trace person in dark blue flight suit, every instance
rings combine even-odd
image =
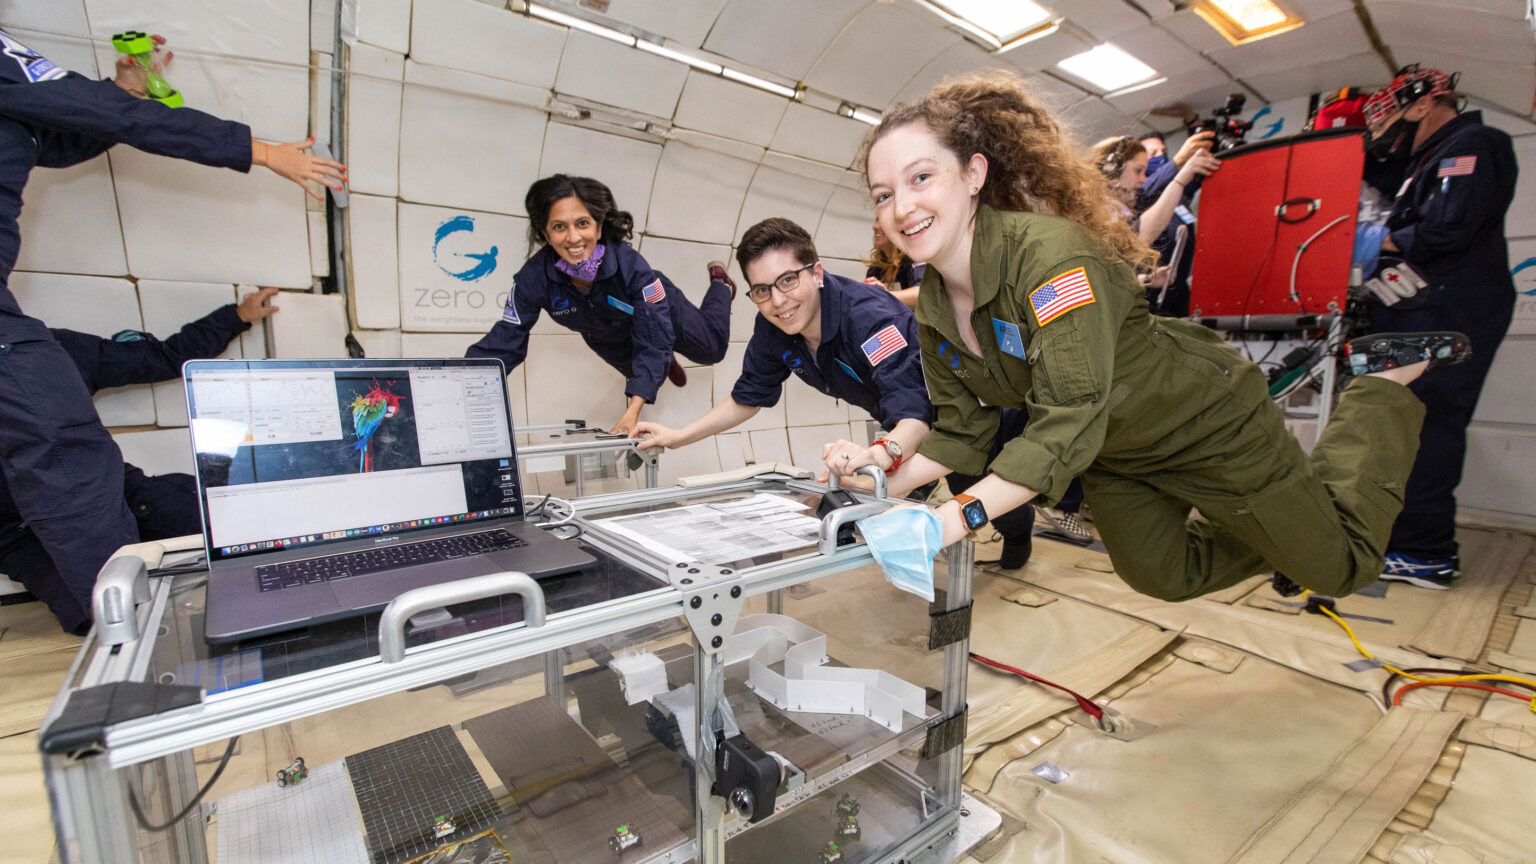
[[[595,179],[558,174],[534,182],[525,197],[530,249],[536,250],[514,277],[514,285],[500,321],[465,356],[500,358],[509,373],[526,359],[529,332],[544,309],[558,323],[579,333],[597,355],[626,377],[627,407],[612,431],[632,436],[643,405],[654,402],[664,377],[681,387],[687,380],[672,352],[704,365],[719,363],[728,348],[730,304],[736,289],[720,261],[709,263],[711,283],[699,308],[694,306],[666,275],[654,270],[628,242],[634,222],[629,213],[618,209],[609,187]]]
[[[235,337],[279,309],[264,303],[279,292],[269,287],[248,295],[239,303],[222,306],[163,341],[145,332],[124,330],[107,339],[67,329],[49,330],[72,361],[89,394],[107,388],[179,379],[184,361],[218,356]],[[18,508],[4,479],[0,476],[0,572],[17,581],[52,610],[65,630],[73,632],[89,623],[91,614],[60,577],[52,558]],[[120,500],[125,500],[135,522],[139,542],[201,533],[202,531],[195,478],[182,472],[152,476],[125,462]]]
[[[1505,237],[1505,215],[1513,199],[1518,170],[1510,135],[1482,123],[1480,111],[1461,112],[1454,77],[1415,65],[1405,68],[1391,83],[1368,99],[1365,106],[1373,154],[1392,162],[1393,151],[1406,158],[1406,178],[1396,196],[1379,249],[1384,260],[1393,255],[1409,263],[1429,285],[1414,296],[1390,305],[1371,298],[1371,332],[1459,330],[1469,336],[1473,353],[1468,361],[1412,383],[1411,388],[1427,407],[1418,455],[1404,492],[1405,503],[1388,543],[1384,578],[1439,589],[1449,588],[1460,570],[1455,535],[1455,490],[1461,480],[1466,450],[1466,431],[1498,348],[1512,320],[1516,297]]]
[[[769,218],[747,229],[738,245],[737,260],[750,283],[748,293],[760,312],[731,396],[679,430],[650,422],[639,423],[636,432],[648,436],[639,448],[679,448],[744,423],[763,408],[777,405],[785,381],[793,375],[821,393],[850,402],[868,412],[887,432],[868,448],[843,439],[824,445],[822,457],[829,471],[845,477],[872,463],[890,474],[923,443],[935,415],[926,390],[916,338],[916,322],[910,309],[885,289],[825,272],[809,233],[789,219]],[[1005,541],[1003,567],[1022,567],[1031,552],[1032,509],[1025,507],[1001,517],[995,524]],[[981,478],[950,475],[950,489],[958,493]]]
[[[148,152],[245,172],[258,163],[297,183],[316,181],[339,187],[345,172],[341,164],[304,154],[311,142],[272,145],[252,139],[249,127],[186,108],[171,109],[133,94],[145,92],[145,72],[128,58],[121,59],[116,80],[93,80],[60,68],[7,33],[0,31],[0,468],[18,511],[43,545],[74,601],[87,610],[98,570],[115,550],[138,539],[136,524],[123,498],[124,470],[120,452],[100,422],[75,365],[43,323],[25,314],[7,284],[19,253],[22,192],[33,167],[64,168],[87,160],[122,142]]]

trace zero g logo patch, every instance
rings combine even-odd
[[[35,83],[63,78],[67,72],[33,50],[16,40],[4,31],[0,31],[0,46],[3,46],[3,53],[17,63],[29,83]]]
[[[803,359],[797,355],[791,350],[786,350],[781,356],[781,360],[792,370],[797,374],[804,374],[802,369]]]
[[[960,368],[960,356],[954,347],[948,341],[941,341],[938,347],[938,356],[941,361],[952,370]]]
[[[562,294],[555,294],[550,301],[550,308],[554,314],[559,315],[569,311],[570,305],[570,300]]]

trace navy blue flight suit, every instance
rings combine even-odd
[[[42,322],[25,315],[6,285],[19,253],[22,192],[33,167],[65,168],[90,159],[121,142],[145,151],[248,172],[251,155],[250,128],[187,108],[170,109],[153,101],[134,98],[109,80],[97,81],[66,72],[0,30],[0,241],[0,467],[17,509],[47,551],[74,601],[87,611],[97,572],[114,550],[138,539],[135,521],[123,497],[124,471],[120,451],[102,426],[74,364]]]
[[[626,397],[640,396],[648,403],[654,402],[661,383],[665,381],[674,351],[704,366],[718,363],[724,356],[729,342],[730,287],[722,283],[712,283],[699,307],[694,307],[668,277],[653,269],[629,243],[610,244],[588,291],[578,291],[568,275],[555,268],[560,256],[545,244],[520,268],[501,321],[465,353],[469,357],[499,358],[510,372],[526,359],[529,332],[544,310],[558,323],[578,333],[599,357],[626,377]]]
[[[1505,216],[1514,196],[1517,167],[1510,136],[1481,122],[1481,112],[1471,110],[1454,118],[1430,136],[1412,157],[1407,177],[1387,222],[1393,242],[1430,285],[1422,305],[1417,297],[1390,307],[1371,300],[1372,332],[1454,330],[1468,334],[1473,356],[1465,363],[1440,369],[1410,385],[1427,407],[1418,455],[1405,490],[1405,507],[1395,523],[1388,550],[1424,558],[1455,556],[1455,490],[1461,479],[1466,449],[1466,430],[1497,350],[1511,322],[1516,298],[1505,237]]]
[[[1167,265],[1177,243],[1177,233],[1180,226],[1184,226],[1188,234],[1176,271],[1170,274],[1170,281],[1166,291],[1159,287],[1148,286],[1147,295],[1152,314],[1167,317],[1187,317],[1190,313],[1190,278],[1194,256],[1195,218],[1188,207],[1204,178],[1198,174],[1183,191],[1180,204],[1164,229],[1150,244],[1158,254],[1158,265]],[[1148,175],[1138,195],[1138,212],[1142,212],[1159,198],[1164,190],[1175,178],[1180,168],[1171,157],[1154,172]]]
[[[251,326],[239,318],[234,304],[229,304],[188,325],[163,342],[146,333],[127,329],[108,339],[65,329],[51,329],[52,335],[70,358],[90,394],[106,388],[179,379],[184,361],[218,356],[233,339]],[[60,577],[48,552],[23,517],[4,481],[0,476],[0,572],[16,580],[51,608],[66,630],[75,631],[90,621],[90,609],[82,606]],[[198,534],[202,531],[195,478],[183,472],[150,476],[131,464],[125,464],[122,493],[136,523],[138,539],[144,541]]]

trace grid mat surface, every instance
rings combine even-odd
[[[367,864],[369,858],[345,766],[339,761],[311,769],[309,776],[295,786],[279,787],[275,781],[228,795],[217,800],[217,860],[223,864],[283,864],[305,862],[316,864]]]
[[[454,842],[489,826],[501,813],[486,785],[453,730],[444,726],[350,756],[345,759],[365,828],[368,848],[372,864],[398,864]],[[456,825],[453,833],[439,840],[432,836],[435,818],[446,817]]]

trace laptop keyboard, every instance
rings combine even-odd
[[[503,529],[490,531],[309,559],[256,567],[256,578],[261,592],[352,577],[417,565],[477,555],[499,550],[525,546],[526,542]]]

